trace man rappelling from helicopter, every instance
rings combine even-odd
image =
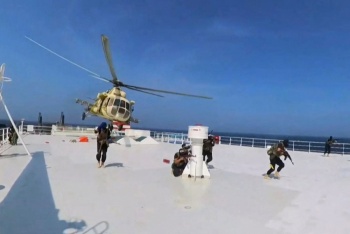
[[[212,99],[211,97],[188,94],[170,91],[149,88],[125,84],[118,79],[112,62],[108,37],[101,35],[103,50],[112,78],[112,80],[107,79],[79,65],[56,53],[30,38],[25,37],[30,41],[66,61],[88,72],[95,78],[112,84],[113,88],[105,92],[99,93],[93,103],[80,99],[76,99],[76,102],[87,107],[82,115],[83,121],[88,115],[97,116],[106,119],[114,123],[118,122],[120,130],[124,125],[129,125],[131,121],[138,124],[138,120],[132,117],[133,107],[135,103],[134,101],[129,101],[126,97],[126,93],[121,88],[123,87],[132,90],[156,96],[163,97],[163,96],[156,93],[162,93],[178,95],[197,98]]]

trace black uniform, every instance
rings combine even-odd
[[[98,133],[97,140],[97,151],[96,158],[98,162],[102,161],[102,165],[105,162],[107,155],[106,155],[109,144],[108,142],[110,138],[110,131],[107,127],[107,125],[103,123],[98,127],[97,132]],[[101,157],[101,153],[102,155],[102,160]]]
[[[207,164],[212,161],[212,151],[215,144],[215,143],[214,139],[210,136],[209,135],[208,139],[204,139],[203,142],[203,149],[202,153],[203,157],[203,161],[205,162],[205,157],[207,156],[206,164],[207,162]]]

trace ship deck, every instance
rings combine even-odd
[[[0,233],[12,234],[77,233],[95,234],[108,233],[221,233],[257,233],[261,234],[302,233],[348,233],[350,229],[350,210],[350,198],[349,194],[350,168],[349,156],[333,155],[324,158],[320,153],[290,152],[295,165],[285,160],[286,167],[281,171],[281,179],[264,180],[262,175],[270,167],[266,149],[223,145],[215,145],[213,155],[213,161],[209,167],[211,178],[175,178],[171,173],[170,164],[163,163],[163,159],[171,160],[179,145],[164,143],[145,145],[125,145],[111,144],[108,150],[106,168],[97,168],[95,138],[86,143],[74,143],[69,141],[77,137],[42,135],[27,135],[22,138],[32,156],[27,155],[21,144],[2,149],[0,159]]]

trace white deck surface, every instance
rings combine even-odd
[[[269,160],[265,149],[221,145],[215,145],[210,179],[176,178],[171,175],[170,164],[163,163],[164,158],[171,160],[179,145],[167,144],[124,146],[111,144],[107,155],[106,168],[96,168],[96,143],[94,139],[87,143],[72,143],[68,141],[73,137],[28,135],[23,138],[33,157],[26,155],[22,145],[13,146],[6,150],[1,149],[0,164],[0,234],[24,234],[95,233],[127,234],[150,233],[154,234],[205,233],[229,233],[280,234],[284,233],[301,234],[333,234],[350,233],[350,156],[332,155],[328,159],[318,154],[289,151],[295,164],[285,161],[286,166],[282,171],[280,180],[266,180],[261,176],[269,168]]]

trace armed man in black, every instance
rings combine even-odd
[[[172,166],[172,171],[174,176],[176,177],[181,176],[188,162],[189,158],[191,155],[191,153],[190,146],[186,146],[185,142],[183,145],[182,143],[182,148],[177,152],[176,152],[174,156],[174,160]]]
[[[275,172],[275,177],[278,178],[280,178],[279,172],[284,168],[284,164],[282,160],[280,158],[281,156],[285,156],[285,161],[288,157],[290,159],[293,165],[295,165],[294,164],[289,154],[286,149],[288,147],[289,143],[289,141],[287,140],[283,140],[283,142],[279,142],[279,143],[274,145],[269,149],[268,149],[267,153],[270,157],[270,169],[269,169],[264,177],[267,179],[270,178],[270,174],[275,171],[275,167],[277,163],[278,166],[276,174]]]
[[[215,142],[213,136],[211,135],[209,135],[208,138],[203,140],[203,149],[202,153],[203,157],[203,162],[205,162],[207,164],[212,161],[212,152],[214,145],[215,147]],[[207,156],[207,160],[205,161],[205,157]]]

